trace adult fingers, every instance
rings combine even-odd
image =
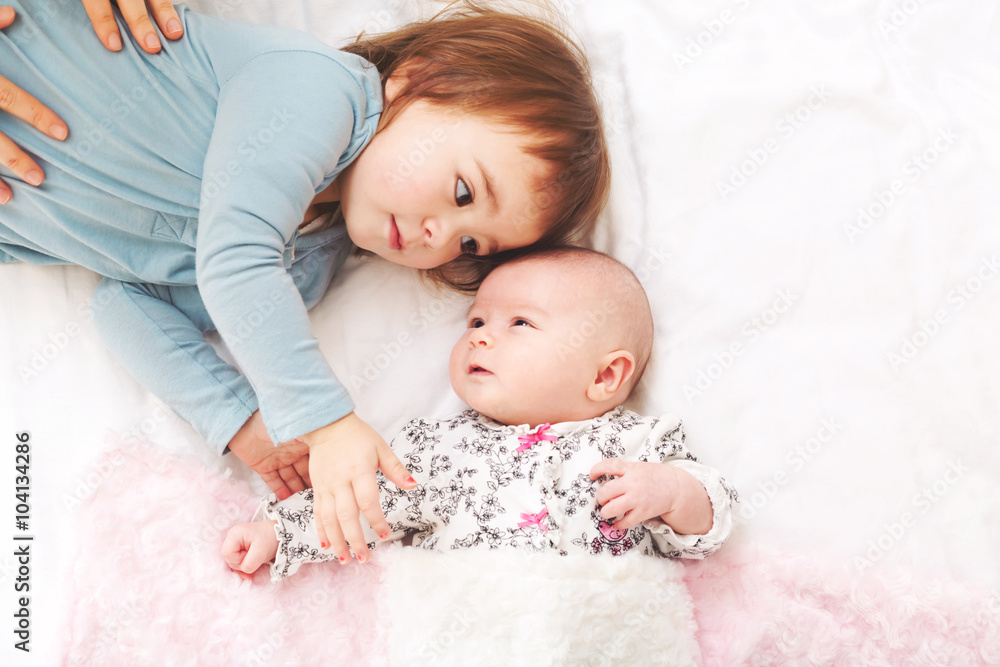
[[[11,24],[15,16],[15,11],[12,7],[6,6],[0,6],[0,29],[4,28]]]
[[[148,14],[145,0],[119,0],[118,5],[123,17],[128,25],[133,37],[147,53],[158,53],[161,48],[161,43],[151,20]]]
[[[309,474],[309,457],[308,454],[302,457],[293,463],[293,467],[295,468],[306,487],[312,487],[311,478]]]
[[[122,47],[122,40],[112,10],[110,0],[82,0],[86,12],[100,41],[111,51],[120,51]]]
[[[0,75],[0,109],[9,113],[29,123],[41,132],[57,140],[64,140],[68,135],[68,129],[65,123],[53,112],[31,95],[4,77]]]
[[[620,476],[626,472],[627,467],[627,463],[619,458],[610,458],[597,462],[591,469],[589,475],[591,480],[595,480],[603,475]]]
[[[36,163],[22,151],[6,136],[0,133],[0,161],[21,177],[24,181],[34,185],[40,184],[44,179],[44,175]],[[0,204],[5,204],[12,198],[12,191],[0,180]]]
[[[260,476],[279,500],[287,499],[292,494],[282,477],[275,471],[269,471],[257,474]]]
[[[168,0],[149,0],[149,6],[160,29],[169,39],[174,40],[179,39],[183,34],[183,30],[177,13],[172,3]]]
[[[280,477],[284,482],[289,492],[293,494],[303,490],[305,486],[297,470],[291,465],[280,467],[277,471]]]

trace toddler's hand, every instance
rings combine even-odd
[[[368,559],[368,548],[359,518],[359,511],[364,515],[372,529],[382,538],[391,531],[381,508],[375,472],[381,470],[388,480],[402,488],[413,488],[417,483],[378,433],[353,413],[302,437],[310,446],[310,471],[314,487],[314,512],[317,531],[323,548],[330,547],[342,563],[350,558],[349,544],[360,563]]]
[[[223,545],[222,552],[223,557],[232,570],[245,580],[252,580],[252,575],[260,566],[273,560],[277,552],[278,542],[274,529],[277,522],[273,520],[239,524],[231,528],[227,535]]]
[[[660,463],[628,462],[618,458],[610,458],[597,463],[590,471],[590,477],[593,481],[603,475],[610,475],[616,478],[602,483],[596,497],[602,519],[606,520],[625,515],[613,524],[615,529],[626,530],[646,520],[664,515],[671,511],[678,494],[677,468]]]

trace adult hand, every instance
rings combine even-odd
[[[310,486],[309,465],[309,446],[301,440],[290,441],[276,447],[271,440],[259,410],[256,410],[228,444],[230,451],[261,477],[279,500],[284,500],[292,494]]]
[[[118,6],[133,36],[147,53],[157,53],[161,48],[161,43],[148,13],[146,0],[118,0]],[[109,50],[118,51],[122,49],[122,39],[112,12],[110,0],[82,0],[84,6],[99,39]],[[183,36],[183,30],[175,9],[169,0],[149,0],[149,8],[161,31],[171,40],[176,40]]]
[[[0,75],[0,109],[29,123],[45,134],[57,140],[64,140],[68,134],[67,126],[59,117],[37,100],[4,77]],[[37,186],[44,180],[44,174],[36,162],[32,159],[5,135],[0,132],[0,163],[6,166],[25,182]],[[0,29],[5,28],[13,22],[16,12],[10,7],[0,5]],[[6,204],[11,198],[12,192],[0,179],[0,204]]]
[[[389,536],[390,528],[381,509],[376,474],[379,469],[392,482],[401,488],[412,489],[417,483],[378,433],[354,414],[350,413],[344,418],[301,437],[310,445],[310,470],[314,491],[314,512],[317,530],[323,548],[330,547],[342,563],[349,559],[348,544],[360,562],[366,561],[369,553],[359,518],[359,510],[376,534],[383,538]]]

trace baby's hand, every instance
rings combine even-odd
[[[601,518],[607,520],[625,515],[613,524],[615,529],[626,530],[654,517],[662,517],[672,511],[678,492],[677,468],[660,463],[628,462],[618,458],[610,458],[597,463],[590,471],[590,478],[594,480],[606,474],[617,478],[602,483],[596,496]]]
[[[222,548],[222,555],[232,570],[245,580],[252,580],[252,574],[262,565],[271,561],[275,558],[278,547],[278,540],[275,534],[274,527],[278,522],[271,520],[240,524],[231,528],[227,535]]]

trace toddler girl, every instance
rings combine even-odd
[[[584,58],[574,45],[544,22],[485,10],[459,10],[338,50],[289,29],[224,21],[178,8],[185,38],[150,56],[129,39],[116,55],[78,28],[89,20],[78,2],[42,6],[13,2],[18,17],[0,38],[0,56],[14,84],[32,93],[73,128],[66,142],[36,133],[26,124],[0,114],[0,132],[29,151],[48,176],[38,189],[0,169],[14,196],[0,211],[0,263],[79,264],[105,276],[92,301],[96,326],[126,368],[198,430],[221,453],[229,447],[283,497],[313,482],[319,533],[340,549],[366,554],[358,507],[380,533],[389,529],[378,507],[377,468],[396,484],[414,486],[409,474],[376,432],[354,415],[352,401],[319,350],[306,316],[355,246],[403,265],[430,270],[437,279],[463,289],[475,289],[486,269],[520,247],[564,242],[591,225],[606,198],[609,161]],[[203,337],[217,329],[246,375],[221,360]],[[275,450],[273,443],[301,441]]]
[[[449,368],[453,390],[473,408],[446,420],[412,420],[392,443],[417,480],[417,487],[403,492],[380,479],[381,504],[392,529],[381,538],[412,536],[412,545],[435,550],[512,547],[517,549],[620,554],[633,550],[656,556],[701,558],[717,550],[732,529],[731,503],[738,497],[716,470],[700,463],[685,447],[681,423],[675,416],[643,417],[621,406],[642,374],[651,349],[652,321],[646,296],[632,272],[609,256],[575,247],[534,253],[495,269],[483,283],[468,314],[468,328],[453,349]],[[245,577],[273,558],[272,580],[291,575],[302,563],[347,558],[327,546],[312,528],[315,496],[307,489],[279,503],[273,495],[263,501],[257,518],[267,519],[233,527],[224,542],[223,555],[230,567]],[[367,530],[368,548],[374,547],[375,532]]]

